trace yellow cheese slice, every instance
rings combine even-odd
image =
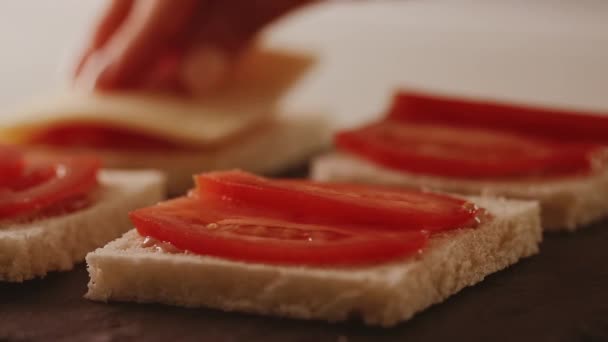
[[[277,50],[265,50],[258,48],[250,51],[238,65],[230,81],[211,95],[197,100],[151,94],[122,92],[108,93],[95,93],[70,91],[45,101],[38,101],[32,106],[8,115],[0,115],[0,140],[11,143],[20,143],[25,141],[32,132],[54,125],[65,123],[89,123],[117,126],[165,138],[172,141],[194,144],[210,144],[235,135],[262,121],[272,115],[278,100],[286,91],[313,63],[312,56]]]

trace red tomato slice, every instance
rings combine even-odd
[[[390,190],[385,187],[375,186],[333,185],[307,181],[274,181],[239,171],[207,173],[196,176],[197,195],[209,202],[224,202],[239,206],[244,203],[251,210],[263,210],[267,215],[297,222],[336,225],[361,225],[383,227],[399,230],[443,230],[475,226],[479,209],[467,201],[442,195],[406,190]]]
[[[389,120],[358,129],[337,134],[335,141],[338,148],[390,168],[411,172],[453,177],[472,178],[492,178],[541,175],[555,175],[591,171],[594,165],[594,159],[601,151],[600,145],[565,144],[551,143],[508,133],[489,130],[433,124],[409,123],[393,120]]]
[[[11,180],[18,178],[23,172],[25,167],[25,163],[23,155],[16,149],[11,147],[5,146],[0,146],[0,187],[6,184],[10,184]]]
[[[545,137],[560,141],[574,141],[592,143],[608,144],[608,113],[591,113],[545,108],[537,108],[520,105],[511,105],[486,101],[461,99],[413,92],[400,92],[395,96],[389,117],[396,119],[414,121],[447,123],[451,124],[490,128]]]
[[[173,143],[165,139],[141,132],[119,127],[88,123],[75,123],[55,125],[34,133],[29,137],[26,143],[31,145],[35,145],[39,144],[44,145],[64,147],[83,147],[117,149],[146,150],[164,150],[186,149],[190,147]]]
[[[199,254],[243,261],[278,264],[325,266],[370,264],[388,261],[413,255],[423,248],[428,238],[426,232],[416,231],[393,233],[366,233],[361,230],[350,230],[311,224],[301,224],[259,216],[243,216],[238,208],[218,209],[215,203],[209,203],[202,199],[184,197],[132,212],[130,217],[141,236],[150,236],[161,241],[169,242],[178,248]]]
[[[58,161],[33,161],[28,165],[21,176],[12,180],[10,184],[5,184],[0,187],[0,218],[11,218],[34,213],[50,207],[55,207],[63,201],[69,201],[87,194],[97,185],[97,174],[100,164],[98,159],[80,157],[78,158],[68,158]]]

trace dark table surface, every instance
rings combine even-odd
[[[0,283],[0,341],[59,340],[88,341],[117,341],[128,340],[165,341],[169,340],[242,341],[380,341],[399,340],[422,341],[608,341],[608,220],[573,234],[553,234],[545,237],[540,254],[486,278],[482,283],[464,290],[444,302],[429,309],[409,321],[391,329],[368,328],[356,323],[333,324],[272,318],[202,309],[187,309],[156,305],[120,304],[100,304],[83,299],[88,278],[85,268],[82,264],[72,272],[56,273],[43,279],[17,284]]]

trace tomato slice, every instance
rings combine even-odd
[[[443,176],[467,178],[492,178],[566,174],[591,171],[595,165],[594,160],[602,150],[601,145],[577,144],[560,144],[497,131],[436,124],[407,122],[392,120],[388,120],[355,130],[343,132],[336,135],[335,142],[338,148],[387,167],[399,170]]]
[[[26,143],[32,145],[43,145],[65,147],[82,147],[116,149],[145,150],[171,150],[193,148],[193,147],[181,144],[174,143],[160,137],[157,137],[150,134],[116,126],[109,126],[93,123],[75,122],[73,123],[65,123],[54,125],[33,133],[28,139]]]
[[[254,212],[260,210],[273,217],[299,222],[335,225],[360,225],[384,227],[396,230],[443,230],[476,226],[476,217],[480,210],[471,203],[464,200],[442,195],[408,190],[393,190],[378,186],[347,185],[327,184],[309,181],[274,181],[239,171],[200,174],[195,177],[198,196],[210,202],[225,202],[237,206],[243,206]]]
[[[423,248],[432,232],[476,226],[483,211],[467,201],[438,194],[376,186],[319,183],[305,180],[271,180],[240,171],[204,173],[195,177],[198,186],[187,196],[132,212],[129,216],[140,234],[173,244],[178,248],[199,254],[243,261],[275,264],[331,266],[373,264],[412,256]]]
[[[12,218],[24,215],[28,215],[51,207],[55,207],[63,201],[71,201],[89,193],[97,184],[97,173],[101,163],[97,159],[85,157],[75,157],[54,161],[40,160],[30,161],[21,175],[0,186],[0,218]]]
[[[0,146],[0,187],[7,184],[10,184],[11,180],[18,178],[23,172],[25,168],[25,161],[23,155],[17,149],[7,146]]]
[[[410,256],[418,252],[427,242],[428,234],[422,231],[414,231],[391,233],[366,232],[362,230],[351,230],[315,224],[304,224],[261,216],[249,216],[251,213],[243,213],[236,207],[228,207],[218,208],[217,203],[194,197],[184,197],[132,212],[130,218],[141,235],[169,242],[178,248],[199,254],[236,260],[274,264],[328,266],[372,264]]]
[[[450,124],[489,128],[550,138],[559,141],[574,141],[591,143],[608,144],[608,113],[594,113],[515,105],[478,100],[472,100],[426,94],[414,92],[401,92],[395,95],[389,116],[394,119],[413,121],[446,123]]]

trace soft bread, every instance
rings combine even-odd
[[[95,195],[96,201],[91,207],[69,214],[22,224],[13,224],[3,223],[0,229],[0,281],[19,282],[39,276],[43,276],[51,271],[70,270],[76,262],[82,261],[87,253],[119,236],[130,228],[127,213],[134,209],[156,203],[164,197],[163,175],[155,171],[124,172],[103,170],[99,174],[100,188]]]
[[[201,99],[189,99],[151,94],[128,92],[102,93],[80,92],[73,89],[63,94],[50,97],[46,100],[33,101],[31,105],[12,114],[0,116],[0,139],[5,142],[14,143],[22,143],[31,132],[58,123],[92,123],[123,127],[165,138],[171,141],[192,145],[204,145],[215,144],[249,129],[253,125],[266,120],[276,112],[277,102],[297,79],[301,77],[314,61],[311,56],[285,51],[253,48],[237,66],[232,78],[225,86]]]
[[[498,181],[471,180],[440,177],[391,170],[356,157],[341,153],[334,153],[317,158],[314,162],[312,168],[312,178],[321,181],[371,183],[425,188],[442,191],[474,195],[501,196],[512,198],[539,200],[540,204],[543,228],[547,230],[566,230],[571,231],[597,220],[602,217],[608,215],[608,168],[593,175],[556,178],[545,180],[534,180],[524,181],[520,180]]]
[[[522,258],[537,253],[541,235],[538,204],[531,201],[509,201],[501,199],[481,198],[473,200],[493,213],[494,219],[476,229],[464,229],[435,236],[421,254],[412,258],[383,265],[352,268],[320,268],[275,266],[247,263],[181,253],[173,254],[142,246],[143,238],[134,230],[87,256],[88,269],[91,278],[87,298],[100,301],[118,301],[153,302],[190,307],[209,307],[224,310],[332,321],[341,321],[357,317],[370,325],[391,326],[410,318],[416,313],[483,279],[487,275],[507,267]]]
[[[322,117],[310,115],[289,116],[278,118],[265,124],[227,144],[207,149],[193,150],[153,152],[155,151],[126,152],[108,150],[72,149],[67,153],[80,153],[89,154],[93,153],[102,159],[105,165],[112,168],[133,169],[148,168],[162,170],[167,176],[167,186],[170,194],[180,194],[192,187],[192,175],[201,172],[214,170],[238,168],[255,173],[269,175],[274,175],[293,167],[298,167],[315,154],[329,145],[329,135],[326,123]],[[30,148],[32,153],[39,153],[45,155],[60,155],[67,152],[65,150],[40,146]]]

